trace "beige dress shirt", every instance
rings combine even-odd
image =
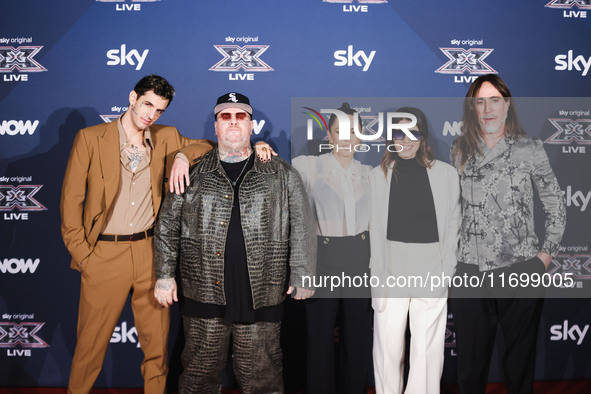
[[[146,127],[144,134],[145,152],[134,171],[132,163],[134,158],[130,155],[130,144],[127,138],[119,117],[118,123],[120,146],[120,160],[121,182],[117,196],[102,232],[108,234],[131,234],[147,230],[153,226],[155,221],[150,178],[150,165],[152,145],[150,130]]]

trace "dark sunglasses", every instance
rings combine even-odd
[[[396,140],[402,140],[405,138],[406,134],[401,130],[397,130],[393,131],[393,139]],[[422,137],[420,131],[410,131],[410,132],[417,140],[421,140]]]

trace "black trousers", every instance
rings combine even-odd
[[[537,333],[543,305],[543,298],[523,298],[519,296],[532,292],[516,290],[513,298],[452,298],[452,306],[458,358],[458,384],[460,393],[471,394],[485,393],[489,369],[497,327],[500,325],[505,341],[503,361],[506,388],[508,394],[524,394],[533,392]],[[537,271],[543,273],[543,267],[541,261],[530,260],[505,269],[506,273],[518,271],[527,272]],[[459,263],[456,275],[470,274],[479,275],[477,267]]]
[[[367,393],[367,382],[372,369],[372,329],[373,313],[370,299],[345,299],[311,299],[306,301],[306,313],[308,337],[307,342],[307,394],[314,394],[349,393],[354,394]],[[339,326],[339,369],[338,378],[335,372],[335,353],[334,328],[340,308],[342,320]]]
[[[307,394],[331,394],[335,393],[354,394],[367,393],[367,382],[372,370],[372,335],[373,313],[369,289],[357,289],[359,293],[352,293],[336,291],[330,295],[325,293],[323,298],[314,297],[306,301],[307,347]],[[369,255],[369,237],[367,232],[353,237],[318,237],[318,274],[325,275],[362,275],[368,271]],[[334,329],[340,311],[341,318],[339,326],[339,346],[338,375],[336,371]],[[365,298],[336,298],[346,295],[367,294]]]

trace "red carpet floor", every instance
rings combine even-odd
[[[591,393],[591,381],[587,380],[583,381],[564,381],[556,382],[550,381],[536,382],[534,388],[535,394],[586,394]],[[66,394],[65,388],[7,388],[0,388],[0,394]],[[143,389],[94,389],[92,394],[143,394]],[[503,383],[488,384],[486,394],[502,394],[506,392]],[[455,394],[457,391],[453,385],[445,385],[442,389],[441,394]],[[232,390],[228,389],[222,391],[222,394],[240,394],[240,390]],[[374,394],[375,390],[369,390],[367,394]]]

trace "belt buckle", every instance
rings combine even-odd
[[[134,241],[141,240],[147,238],[147,231],[144,231],[136,233],[130,235],[130,241]]]

